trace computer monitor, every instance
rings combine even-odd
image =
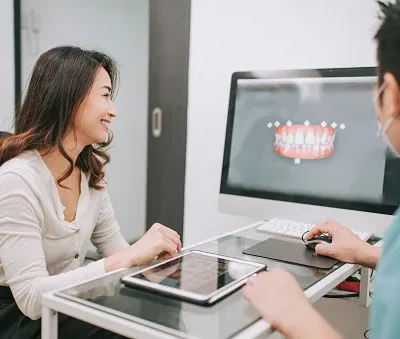
[[[246,72],[237,72],[232,75],[220,190],[219,208],[220,212],[245,216],[263,220],[275,217],[314,223],[333,218],[353,229],[378,233],[383,232],[391,221],[392,215],[400,202],[400,162],[377,135],[377,117],[373,100],[373,89],[376,82],[375,68],[371,67],[356,68],[314,69]]]

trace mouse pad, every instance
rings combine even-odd
[[[306,248],[304,244],[272,238],[259,243],[243,251],[244,254],[267,258],[290,263],[322,269],[331,269],[338,261],[338,260],[323,256],[316,255],[314,252]]]

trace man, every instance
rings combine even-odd
[[[400,257],[400,210],[396,214],[396,219],[386,234],[383,252],[361,240],[348,229],[332,219],[313,228],[306,238],[310,239],[322,233],[328,233],[332,238],[332,243],[316,245],[316,254],[329,256],[345,262],[356,263],[372,268],[378,267],[375,282],[374,301],[372,305],[371,330],[371,338],[393,339],[400,337],[400,270],[398,266],[398,261]],[[311,339],[316,338],[333,339],[340,338],[338,332],[329,325],[316,311],[304,295],[303,291],[292,276],[289,273],[279,270],[259,274],[256,278],[249,280],[243,291],[244,296],[267,321],[276,329],[289,338],[304,338]],[[381,24],[374,38],[377,42],[378,80],[375,93],[375,98],[378,121],[378,133],[395,154],[400,157],[400,0],[394,3],[386,4],[378,0],[381,11]]]

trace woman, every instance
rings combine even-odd
[[[306,238],[310,239],[322,233],[329,233],[333,240],[331,244],[316,245],[316,254],[327,255],[345,262],[356,263],[372,268],[377,267],[371,322],[371,338],[393,339],[400,337],[400,270],[398,266],[398,261],[400,257],[400,223],[399,210],[395,213],[397,217],[386,234],[383,255],[380,249],[363,242],[348,229],[332,219],[313,228]],[[266,320],[275,328],[283,334],[290,338],[305,338],[309,339],[318,338],[340,338],[339,334],[316,312],[305,297],[302,290],[291,275],[281,270],[263,273],[248,282],[243,291],[244,295]],[[378,76],[378,85],[375,95],[378,117],[378,133],[398,157],[400,152],[400,0],[395,3],[389,4],[378,2],[382,11],[382,23],[375,37],[377,41]]]
[[[104,180],[104,167],[110,159],[105,150],[111,141],[110,124],[117,114],[112,98],[117,80],[117,69],[114,61],[107,55],[70,46],[62,46],[50,50],[41,55],[34,67],[24,100],[15,117],[15,135],[0,138],[0,312],[1,334],[7,338],[37,338],[40,334],[41,293],[97,277],[114,270],[144,264],[162,253],[171,255],[181,250],[180,237],[176,232],[157,223],[138,241],[130,246],[123,237],[117,223]],[[85,338],[89,332],[97,338],[106,337],[109,332],[88,330],[88,326],[63,317],[60,326],[60,337],[76,336]],[[90,240],[104,258],[83,267],[82,266]]]

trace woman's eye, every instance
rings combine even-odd
[[[106,97],[110,97],[110,93],[107,93],[102,96]]]

